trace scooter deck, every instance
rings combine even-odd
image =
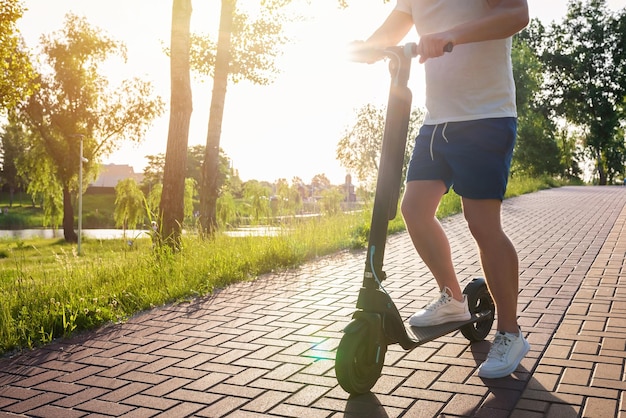
[[[482,319],[491,314],[490,312],[482,313],[484,312],[479,312],[472,315],[470,319],[466,321],[462,321],[450,322],[438,325],[421,327],[411,326],[406,326],[407,333],[417,346],[441,337],[461,328],[466,325],[472,324]]]

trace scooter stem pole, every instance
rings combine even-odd
[[[397,46],[385,49],[386,55],[390,58],[389,69],[391,77],[391,82],[379,168],[370,232],[368,240],[368,254],[365,272],[365,286],[369,288],[376,288],[385,278],[385,274],[382,269],[389,221],[396,218],[404,161],[412,95],[407,85],[410,73],[411,60],[412,56],[406,53],[406,47]]]

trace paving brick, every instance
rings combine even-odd
[[[292,405],[281,404],[269,412],[281,416],[289,417],[310,418],[319,418],[328,417],[331,415],[331,411],[308,407],[306,408],[298,406]]]
[[[222,399],[208,407],[207,407],[195,413],[198,417],[217,418],[227,416],[234,410],[235,410],[243,405],[248,402],[248,399],[235,397],[236,396],[231,396]]]
[[[482,397],[462,394],[456,394],[446,405],[443,410],[443,414],[460,415],[471,415],[472,411],[474,411],[482,401]]]
[[[119,402],[124,400],[136,394],[141,393],[153,387],[154,386],[144,383],[131,382],[115,390],[106,393],[99,397],[100,400],[111,402]]]
[[[133,410],[134,407],[113,402],[109,402],[103,401],[96,399],[92,399],[80,404],[75,406],[76,410],[89,412],[96,413],[101,413],[105,411],[108,415],[119,416],[127,413]]]
[[[95,387],[112,390],[117,389],[129,383],[127,380],[91,375],[93,376],[88,376],[76,382],[78,384],[85,387]]]
[[[170,409],[179,404],[179,401],[171,399],[161,397],[151,396],[141,394],[137,394],[125,399],[121,402],[126,405],[130,405],[138,407],[144,407],[158,410],[162,411],[166,411]]]
[[[0,398],[8,398],[20,400],[25,400],[39,395],[43,393],[43,392],[34,388],[26,388],[15,386],[4,386],[0,388]]]
[[[27,412],[29,417],[54,418],[78,418],[86,416],[87,414],[86,412],[74,410],[68,410],[64,408],[60,408],[52,405],[44,405],[40,407]],[[0,412],[0,417],[3,417],[2,412]]]
[[[276,391],[265,391],[265,392],[245,405],[244,410],[262,413],[266,412],[278,405],[282,403],[285,399],[289,397],[289,393],[282,392]]]
[[[443,403],[423,400],[417,400],[407,411],[407,416],[418,418],[427,418],[439,416],[439,412],[443,409],[444,405]]]
[[[223,396],[221,395],[199,391],[183,389],[178,389],[168,394],[166,397],[170,399],[181,401],[184,403],[191,402],[199,404],[208,405],[214,404],[214,403],[223,398]]]
[[[622,371],[620,367],[616,367],[615,364],[599,363],[595,365],[593,376],[594,379],[603,379],[616,380],[618,381],[623,378]]]
[[[561,379],[561,383],[566,384],[586,386],[589,382],[591,373],[591,371],[586,369],[566,368]]]
[[[582,416],[591,418],[592,417],[609,417],[617,415],[617,408],[618,402],[614,399],[609,399],[595,398],[591,397],[586,400]]]
[[[170,418],[184,418],[188,417],[195,416],[194,413],[206,407],[205,405],[192,402],[186,402],[177,405],[163,412],[164,413],[155,414],[155,416],[158,416]],[[147,407],[143,409],[148,410]]]

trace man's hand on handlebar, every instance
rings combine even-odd
[[[420,57],[418,62],[422,63],[431,58],[439,57],[443,55],[447,52],[452,52],[454,41],[445,31],[440,33],[434,33],[421,36],[417,49],[417,52]]]
[[[351,61],[366,63],[371,64],[384,58],[385,58],[384,50],[382,49],[374,48],[365,41],[353,41],[348,45],[348,49]]]

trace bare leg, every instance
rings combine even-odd
[[[420,181],[408,181],[402,203],[401,210],[410,236],[418,253],[433,275],[441,289],[449,288],[454,299],[462,302],[463,296],[453,266],[449,242],[439,221],[435,216],[437,208],[442,197],[446,193],[446,188],[443,182],[437,180],[431,181]]]
[[[504,332],[517,333],[519,329],[517,321],[517,302],[519,287],[518,259],[516,251],[512,243],[502,229],[500,216],[501,204],[500,200],[479,200],[463,198],[463,210],[470,230],[479,248],[481,264],[489,288],[496,306],[498,324],[497,329]]]

